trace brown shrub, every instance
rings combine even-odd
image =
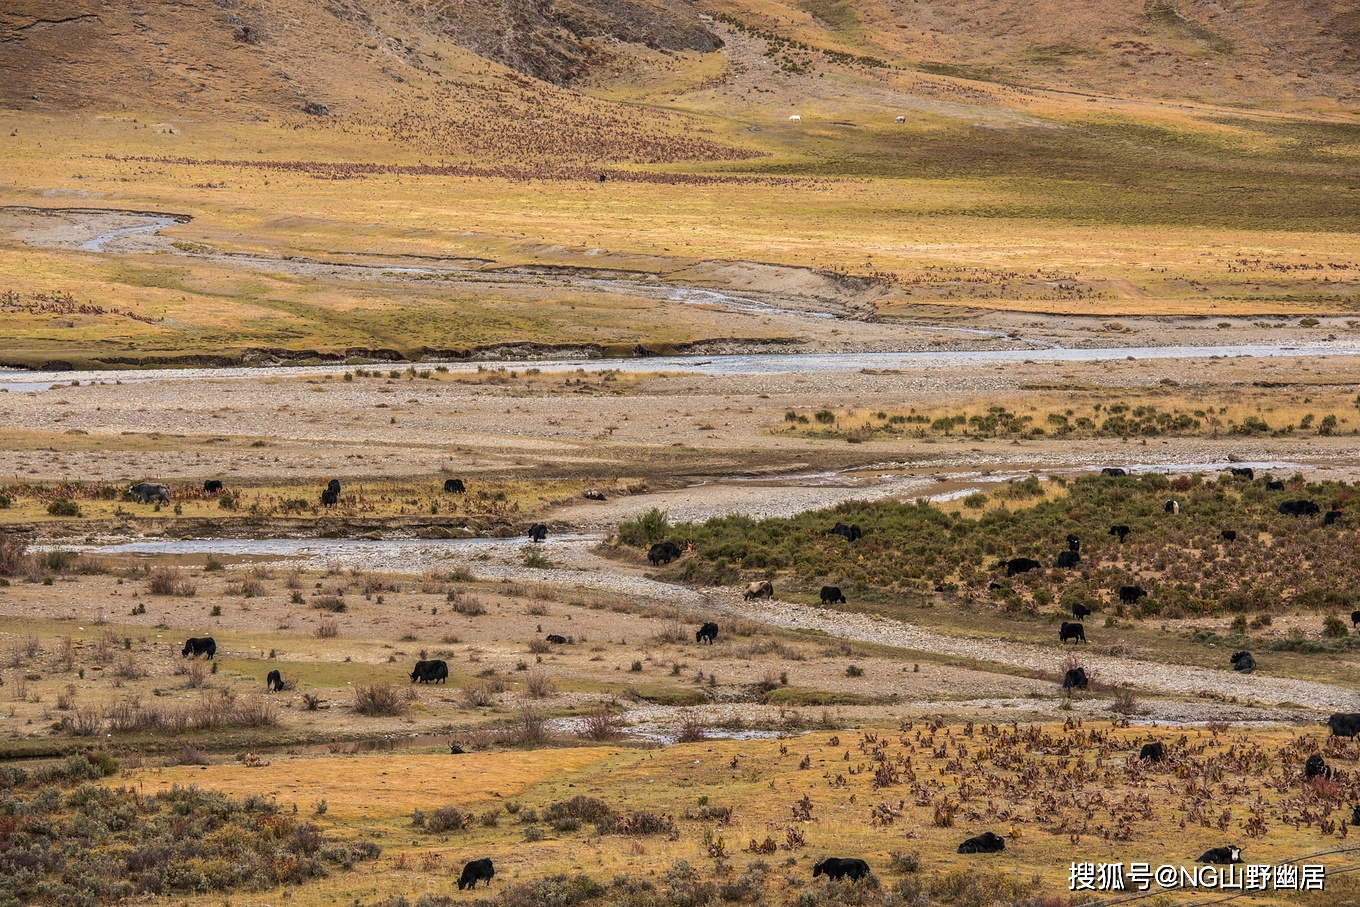
[[[115,676],[125,680],[136,680],[147,676],[147,669],[131,654],[126,654],[118,663],[114,670]]]
[[[478,597],[461,590],[449,593],[448,600],[454,611],[459,614],[470,617],[484,615],[486,610]]]
[[[403,692],[393,685],[384,682],[371,685],[361,685],[355,688],[353,696],[353,703],[355,711],[365,715],[376,717],[392,717],[406,714],[409,708],[409,702]]]
[[[147,578],[147,589],[150,594],[192,597],[196,592],[196,584],[177,567],[157,566],[151,570]]]
[[[547,715],[532,706],[526,704],[521,707],[519,717],[512,722],[502,726],[499,735],[503,744],[508,746],[529,747],[540,746],[548,742]]]
[[[0,576],[17,576],[26,572],[32,560],[27,552],[28,542],[20,536],[9,533],[0,533]]]
[[[602,706],[585,717],[578,735],[582,738],[595,741],[608,741],[620,739],[623,735],[614,716],[607,706]]]
[[[485,682],[474,685],[465,686],[461,693],[464,704],[473,708],[485,708],[494,704],[495,696]]]
[[[340,636],[340,631],[338,622],[333,619],[327,618],[322,618],[313,632],[318,639],[332,639]]]
[[[202,660],[198,658],[192,658],[185,667],[182,661],[178,667],[183,667],[187,677],[185,684],[187,688],[196,689],[204,687],[208,676],[208,670]]]
[[[526,679],[526,689],[529,695],[535,698],[545,698],[553,694],[556,690],[555,684],[544,671],[531,671]]]
[[[697,742],[707,739],[707,726],[697,714],[686,710],[682,714],[680,724],[677,731],[677,743]]]

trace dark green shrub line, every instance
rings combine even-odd
[[[672,580],[730,585],[755,573],[811,592],[828,582],[861,597],[937,591],[996,602],[1014,611],[1056,604],[1065,610],[1077,602],[1145,617],[1276,611],[1288,607],[1346,614],[1360,603],[1353,579],[1360,571],[1360,545],[1355,544],[1360,515],[1360,487],[1340,482],[1307,483],[1295,476],[1283,491],[1267,491],[1264,480],[1150,474],[1124,478],[1084,477],[1068,483],[1056,480],[1065,493],[1029,506],[968,514],[986,504],[985,494],[939,506],[924,502],[846,502],[831,509],[760,521],[737,515],[671,526],[660,511],[619,527],[619,542],[641,547],[663,537],[694,548],[696,554],[661,568]],[[1344,513],[1337,525],[1325,526],[1320,516],[1292,517],[1276,512],[1281,501],[1306,498]],[[1043,495],[1043,487],[1034,476],[992,492],[995,497],[1023,500]],[[1082,538],[1081,562],[1075,569],[1052,569],[1069,532]],[[1045,569],[1007,578],[1000,562],[1019,555],[1040,560]],[[1139,585],[1150,593],[1130,610],[1113,595],[1122,585]],[[852,544],[828,532],[836,522],[860,525],[865,536]],[[1107,533],[1115,523],[1132,529],[1124,545]],[[1163,513],[1164,503],[1173,497],[1180,503],[1180,514]],[[1347,626],[1332,621],[1327,631],[1335,637]],[[1238,534],[1230,544],[1220,536],[1226,528]]]
[[[866,441],[876,437],[956,437],[1019,439],[1050,437],[1061,439],[1181,437],[1218,437],[1224,434],[1285,436],[1309,431],[1326,437],[1345,433],[1356,434],[1360,429],[1338,427],[1347,421],[1329,413],[1318,420],[1314,414],[1305,415],[1298,424],[1270,425],[1259,415],[1247,415],[1239,422],[1210,407],[1164,411],[1151,404],[1114,403],[1094,403],[1084,415],[1071,408],[1038,417],[1014,413],[999,405],[990,406],[986,412],[931,415],[911,411],[905,414],[880,411],[868,417],[840,416],[826,409],[808,415],[789,409],[785,414],[786,432],[828,440]]]

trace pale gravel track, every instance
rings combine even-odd
[[[988,661],[1039,671],[1056,672],[1066,653],[1037,645],[996,640],[968,639],[936,633],[899,621],[774,601],[742,602],[725,592],[707,594],[709,610],[784,628],[817,630],[839,638]],[[1077,652],[1087,670],[1097,670],[1103,683],[1126,684],[1139,690],[1179,696],[1196,696],[1204,693],[1273,705],[1290,703],[1326,711],[1355,711],[1360,709],[1360,695],[1344,688],[1315,682],[1203,669],[1093,654],[1087,646]]]

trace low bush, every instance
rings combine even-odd
[[[607,706],[601,706],[584,718],[578,735],[584,739],[602,742],[616,740],[623,736],[623,732],[619,727],[616,719]]]
[[[6,831],[6,846],[0,854],[0,903],[84,907],[113,903],[201,897],[209,893],[227,893],[237,889],[256,891],[326,877],[328,863],[342,867],[378,856],[378,846],[366,841],[346,842],[342,852],[331,848],[320,829],[282,813],[274,802],[258,796],[235,799],[218,792],[177,786],[148,797],[133,789],[83,784],[63,798],[55,785],[97,779],[102,769],[79,756],[66,762],[83,766],[78,777],[72,774],[44,779],[25,795],[10,787],[8,809],[25,818]]]
[[[149,594],[186,597],[192,597],[196,592],[196,584],[179,567],[157,566],[152,569],[147,577],[147,589]]]
[[[657,508],[653,508],[637,520],[624,522],[619,525],[617,533],[619,539],[623,544],[638,547],[647,547],[665,540],[671,529],[667,513]]]
[[[409,701],[405,691],[385,682],[369,685],[360,685],[355,688],[353,696],[353,705],[356,712],[372,717],[392,717],[406,714],[409,709]]]
[[[80,517],[82,513],[80,506],[74,501],[62,498],[53,501],[49,503],[46,509],[49,515],[64,517]]]
[[[438,834],[454,831],[461,831],[471,822],[472,816],[464,813],[455,806],[448,805],[434,811],[425,817],[423,827],[428,832]]]

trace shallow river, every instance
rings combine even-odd
[[[665,356],[622,359],[570,359],[422,362],[416,366],[423,369],[442,365],[454,372],[475,372],[479,368],[502,366],[516,369],[532,367],[548,372],[617,370],[632,373],[665,372],[729,376],[818,372],[855,372],[866,369],[893,370],[978,366],[1012,363],[1054,363],[1136,359],[1159,360],[1254,357],[1259,358],[1308,358],[1360,355],[1360,348],[1343,345],[1283,346],[1269,345],[1188,346],[1005,350],[722,355],[704,356]],[[0,369],[0,388],[12,391],[43,390],[55,386],[93,383],[207,380],[247,380],[265,377],[307,377],[342,374],[355,368],[351,365],[244,367],[212,369],[171,368],[150,370],[30,371]],[[380,368],[397,367],[394,363],[374,366]]]

